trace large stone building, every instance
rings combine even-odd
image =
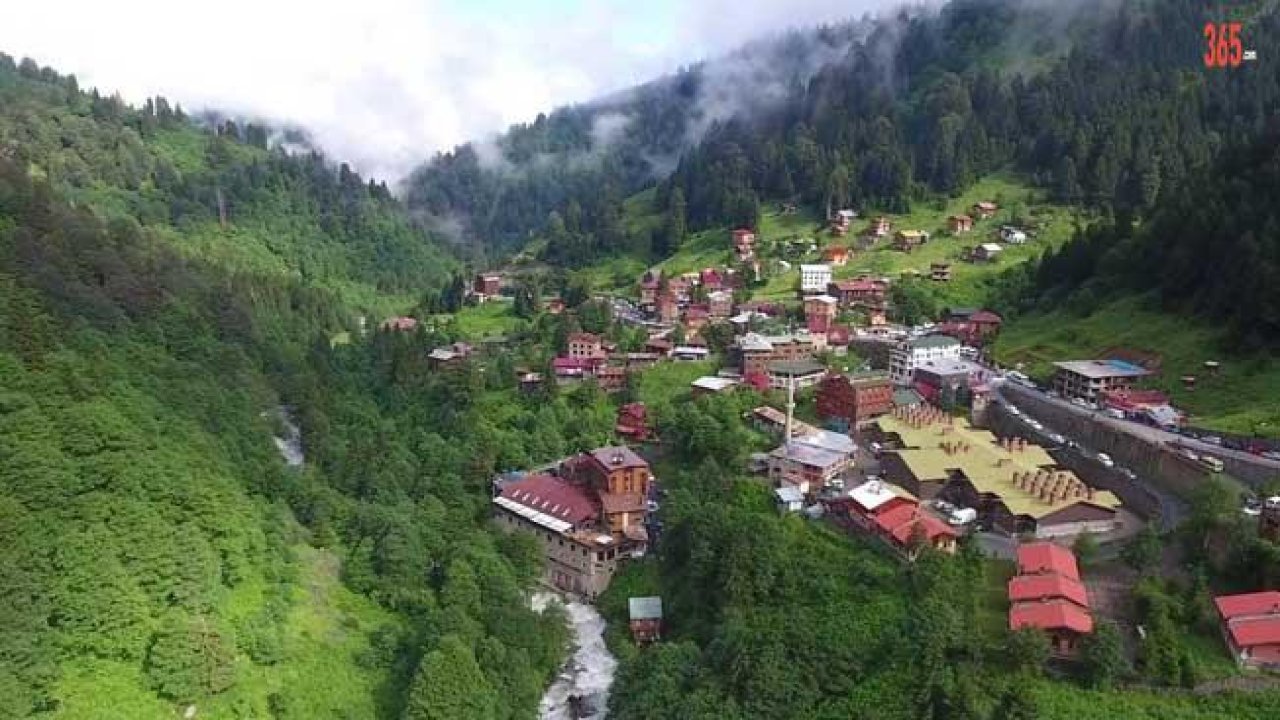
[[[543,580],[554,587],[594,600],[607,587],[619,560],[641,554],[647,549],[647,505],[652,479],[648,463],[627,447],[605,447],[564,460],[559,466],[557,475],[536,472],[517,479],[495,482],[494,513],[500,528],[530,533],[541,541],[545,561]]]
[[[972,427],[966,420],[945,414],[933,406],[926,405],[899,409],[875,422],[871,434],[888,449],[879,457],[884,478],[923,499],[941,498],[958,506],[975,508],[984,524],[1008,533],[1029,534],[1044,538],[1104,532],[1115,528],[1120,501],[1110,492],[1095,490],[1070,471],[1062,468],[1044,449],[1019,438],[997,438],[992,433]]]

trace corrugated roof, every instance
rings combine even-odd
[[[1019,546],[1017,550],[1017,562],[1020,574],[1054,573],[1067,578],[1079,581],[1079,572],[1075,557],[1071,550],[1051,542],[1036,542]]]
[[[519,512],[512,504],[518,505],[535,513],[541,513],[553,519],[573,525],[581,525],[593,522],[597,516],[595,506],[590,497],[580,488],[554,476],[542,474],[531,474],[518,481],[505,484],[495,503],[514,511]],[[520,512],[537,523],[538,519]]]
[[[777,447],[771,454],[775,457],[782,458],[790,461],[817,468],[828,468],[847,459],[847,454],[793,441]]]
[[[1240,647],[1252,647],[1262,645],[1280,645],[1280,616],[1262,616],[1242,618],[1229,621],[1228,628],[1234,643]]]
[[[785,485],[774,490],[774,493],[779,501],[789,504],[803,502],[804,496],[802,492],[796,486]]]
[[[1087,634],[1093,631],[1093,622],[1090,613],[1069,600],[1042,601],[1015,603],[1009,610],[1010,629],[1016,630],[1026,627],[1048,630],[1068,629],[1081,634]]]
[[[662,619],[663,614],[661,597],[652,596],[654,597],[637,597],[629,598],[629,611],[631,620],[639,620]]]
[[[1089,607],[1087,591],[1080,582],[1055,573],[1048,574],[1022,575],[1011,578],[1008,583],[1008,595],[1010,600],[1014,602],[1061,598],[1069,600],[1085,608]]]
[[[950,336],[938,334],[912,338],[904,341],[907,347],[915,349],[940,348],[960,345],[960,341]]]
[[[1280,616],[1280,591],[1266,591],[1262,592],[1217,596],[1214,601],[1222,618],[1229,619],[1244,616],[1250,616],[1274,614]]]

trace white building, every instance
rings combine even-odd
[[[1009,244],[1020,245],[1025,243],[1027,239],[1025,232],[1013,226],[1003,226],[1000,232],[1000,236],[1002,241]]]
[[[800,268],[801,278],[801,292],[805,294],[821,294],[825,293],[832,279],[832,271],[830,266],[825,264],[802,264]]]
[[[929,336],[909,338],[897,344],[890,353],[890,377],[896,385],[911,385],[916,369],[930,362],[938,363],[949,360],[954,361],[960,359],[961,343],[955,338],[942,335],[929,335]]]

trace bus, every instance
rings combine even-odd
[[[1221,473],[1224,469],[1224,464],[1221,459],[1208,455],[1201,455],[1199,459],[1199,463],[1208,470],[1214,473]]]

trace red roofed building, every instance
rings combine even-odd
[[[539,540],[544,554],[543,580],[559,589],[580,594],[593,600],[606,589],[620,558],[624,556],[626,543],[600,530],[600,510],[590,489],[551,475],[533,474],[516,481],[505,483],[493,500],[496,521],[502,530],[527,532]]]
[[[1090,605],[1087,592],[1080,580],[1076,559],[1070,550],[1050,542],[1038,542],[1021,545],[1017,551],[1018,574],[1008,582],[1010,606],[1010,629],[1017,630],[1027,627],[1041,629],[1049,635],[1052,653],[1063,656],[1074,654],[1081,637],[1092,632],[1093,622],[1089,612]]]
[[[913,557],[919,550],[912,545],[920,541],[942,552],[955,553],[957,532],[937,518],[920,510],[918,505],[913,502],[896,503],[891,509],[876,514],[875,521],[880,532],[902,551]]]
[[[664,323],[671,323],[677,320],[679,316],[679,307],[676,299],[673,295],[667,294],[658,298],[657,303],[657,314],[660,321]]]
[[[824,421],[837,420],[851,428],[865,421],[889,413],[893,407],[893,385],[887,373],[873,372],[850,375],[832,374],[822,380],[816,391],[816,411]]]
[[[640,285],[640,300],[642,305],[650,306],[655,303],[659,292],[661,288],[661,280],[650,272],[646,272],[642,278]]]
[[[1015,603],[1010,610],[1009,620],[1011,629],[1034,628],[1045,632],[1050,636],[1051,652],[1058,655],[1070,655],[1074,653],[1081,637],[1091,633],[1093,629],[1093,620],[1086,609],[1066,599],[1053,599],[1041,601]]]
[[[411,332],[417,328],[418,322],[415,318],[402,316],[388,319],[381,324],[382,329],[397,332]]]
[[[822,252],[822,257],[824,262],[833,266],[845,266],[849,260],[850,252],[848,248],[840,246],[831,246],[826,248]]]
[[[850,280],[840,280],[833,282],[829,285],[829,292],[839,300],[840,304],[846,306],[858,304],[880,304],[885,300],[887,289],[886,284],[879,280],[867,278],[859,278]]]
[[[1068,549],[1050,542],[1036,542],[1019,546],[1017,550],[1017,562],[1019,574],[1024,575],[1048,573],[1056,573],[1062,576],[1076,581],[1080,579],[1077,563],[1073,553]]]
[[[1008,593],[1010,601],[1015,603],[1033,601],[1039,601],[1057,598],[1067,599],[1084,608],[1089,608],[1088,593],[1081,582],[1053,573],[1048,574],[1016,575],[1008,581]]]
[[[979,310],[971,315],[968,320],[976,333],[984,337],[998,333],[1002,324],[1002,318],[997,314],[988,310]]]
[[[1280,668],[1280,590],[1216,597],[1215,602],[1222,624],[1223,634],[1233,655],[1241,665],[1273,669]]]
[[[619,408],[615,427],[615,431],[621,436],[636,441],[643,441],[649,439],[651,432],[648,424],[647,409],[644,403],[637,402],[625,404]]]
[[[713,268],[706,268],[699,272],[699,281],[701,285],[709,291],[719,290],[724,287],[724,281],[721,273]]]
[[[706,325],[710,316],[710,308],[705,304],[690,305],[685,311],[684,320],[686,327],[691,330],[696,331],[700,329]]]
[[[589,333],[573,333],[568,336],[568,357],[573,358],[581,358],[588,359],[605,357],[605,352],[602,340],[599,336]]]

